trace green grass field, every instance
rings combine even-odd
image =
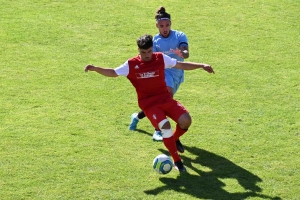
[[[187,3],[180,1],[103,0],[77,1],[18,0],[14,1],[0,0],[0,138],[0,199],[6,200],[11,199],[212,199],[216,200],[263,199],[300,200],[300,134],[300,25],[300,0],[203,1],[191,0]],[[146,118],[139,123],[138,131],[130,132],[127,127],[132,113],[139,111],[134,90],[127,78],[107,78],[94,73],[84,73],[84,65],[89,64],[114,68],[137,54],[136,39],[144,33],[156,34],[154,15],[157,8],[163,4],[172,16],[173,29],[184,31],[189,39],[190,57],[188,61],[210,63],[217,74],[209,74],[202,70],[188,71],[184,82],[175,97],[189,110],[194,122],[181,140],[187,150],[181,157],[188,170],[188,174],[180,174],[175,169],[166,175],[157,175],[152,168],[152,161],[156,155],[168,152],[162,143],[152,142],[153,127]]]

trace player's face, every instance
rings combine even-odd
[[[171,21],[169,20],[161,20],[157,22],[156,25],[156,26],[159,30],[160,34],[164,37],[168,37],[170,33],[171,25]]]
[[[152,47],[148,49],[140,49],[139,47],[139,52],[142,60],[145,61],[150,61],[152,58],[153,50],[152,52]]]

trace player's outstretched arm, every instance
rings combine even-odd
[[[106,68],[99,67],[92,65],[88,64],[90,65],[85,66],[85,72],[92,71],[94,71],[102,75],[109,77],[118,77],[118,76],[115,71],[114,69]]]
[[[215,73],[213,69],[210,65],[203,63],[187,62],[183,62],[177,61],[177,63],[174,67],[179,69],[186,70],[192,70],[196,69],[201,68],[210,73]]]
[[[180,57],[185,59],[189,57],[189,55],[188,46],[182,46],[182,48],[181,46],[179,50],[177,47],[174,51],[174,49],[170,49],[171,51]]]

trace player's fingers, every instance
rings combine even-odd
[[[210,73],[214,73],[214,71],[212,67],[210,67],[206,70]]]
[[[85,72],[89,72],[88,71],[90,67],[90,65],[87,65],[85,68]]]

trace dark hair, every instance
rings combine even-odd
[[[166,12],[165,8],[162,6],[156,11],[156,13],[155,17],[156,21],[158,21],[162,19],[167,19],[171,20],[171,16],[170,14]]]
[[[146,34],[137,39],[137,44],[140,49],[150,49],[148,48],[153,47],[153,42],[152,38],[153,39],[152,35]]]

